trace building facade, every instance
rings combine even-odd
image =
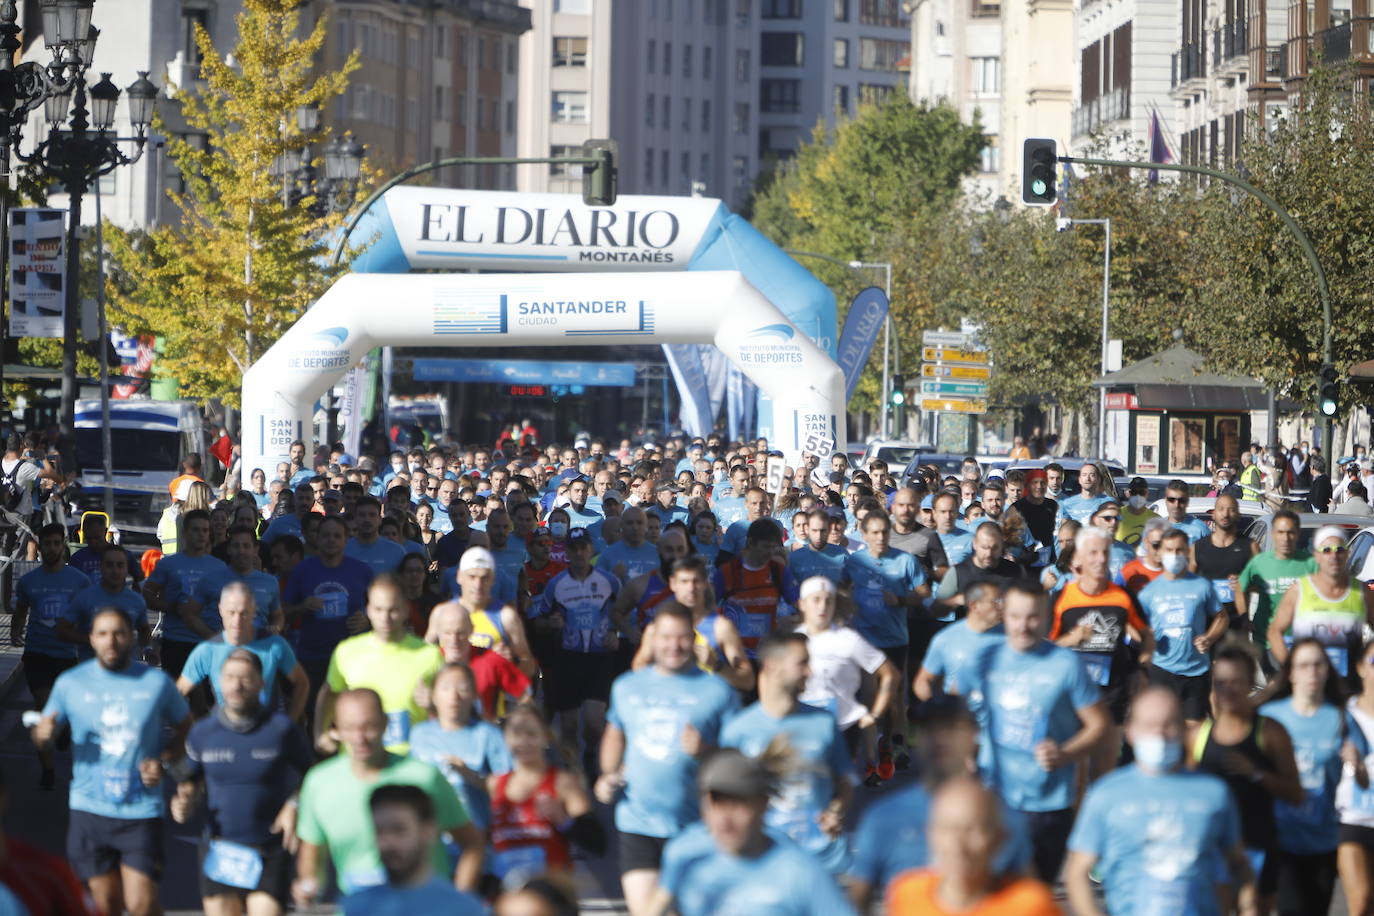
[[[1071,137],[1074,82],[1077,72],[1074,50],[1074,17],[1073,0],[1007,0],[1002,5],[1003,40],[1001,141],[1006,154],[1001,157],[999,177],[1003,193],[1014,202],[1020,202],[1022,144],[1026,138],[1040,137],[1055,139],[1062,148],[1067,148]]]
[[[1171,56],[1177,45],[1177,0],[1083,0],[1076,21],[1078,76],[1072,123],[1072,150],[1135,157],[1148,154],[1151,143],[1151,130],[1157,116],[1163,122],[1170,120],[1173,108],[1170,76]],[[1161,122],[1161,133],[1167,136],[1168,126]]]

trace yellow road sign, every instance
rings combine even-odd
[[[953,399],[923,398],[920,402],[921,410],[952,412],[972,414],[981,414],[987,412],[987,404],[986,400],[968,399]]]
[[[932,362],[965,363],[984,365],[990,361],[988,351],[956,349],[936,347],[923,347],[923,361]]]
[[[985,380],[990,379],[991,371],[988,366],[975,366],[932,364],[926,363],[921,366],[921,377],[925,378],[950,379]]]

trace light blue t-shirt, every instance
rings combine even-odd
[[[497,580],[506,582],[512,594],[507,597],[508,602],[514,604],[517,596],[513,593],[518,587],[519,580],[529,556],[525,546],[512,534],[504,548],[490,548],[496,567]]]
[[[208,554],[196,557],[180,552],[160,559],[149,578],[149,582],[162,586],[162,596],[168,608],[174,609],[184,598],[194,595],[199,584],[206,579],[217,580],[229,572],[228,566],[219,559]],[[163,616],[163,640],[196,643],[203,638],[189,628],[178,614],[173,610]],[[201,606],[198,616],[212,632],[218,632],[222,627],[216,606]]]
[[[931,802],[930,796],[922,782],[913,782],[877,800],[864,810],[852,837],[853,859],[848,874],[872,887],[878,896],[900,872],[928,866],[927,824]],[[1002,816],[1005,838],[993,861],[996,874],[1024,874],[1032,860],[1032,848],[1024,815],[1002,804]]]
[[[164,815],[163,784],[145,788],[139,773],[140,761],[158,756],[164,748],[164,729],[185,722],[190,711],[169,677],[163,671],[133,661],[120,671],[107,671],[95,660],[86,661],[59,676],[43,712],[70,726],[73,761],[73,773],[69,798],[70,809],[116,819],[158,819]]]
[[[219,599],[224,588],[232,582],[242,582],[252,591],[255,601],[254,627],[261,629],[268,625],[271,618],[281,607],[280,584],[276,577],[260,570],[250,570],[242,576],[228,567],[222,575],[203,578],[196,585],[190,596],[202,605],[201,616],[212,615],[217,622],[214,628],[219,629],[222,625],[219,609]]]
[[[350,538],[345,545],[345,555],[361,561],[368,565],[374,576],[384,573],[395,573],[406,554],[405,548],[393,541],[379,537],[371,546],[362,545],[356,538]]]
[[[1035,760],[1034,747],[1046,737],[1063,744],[1082,728],[1076,711],[1100,701],[1100,692],[1075,652],[1044,640],[1026,652],[1018,652],[1005,641],[985,647],[967,666],[968,682],[966,695],[982,729],[981,767],[988,782],[1010,806],[1027,813],[1068,809],[1073,802],[1076,767],[1067,764],[1047,773]]]
[[[293,514],[285,514],[272,519],[260,539],[261,543],[269,545],[279,537],[286,536],[293,536],[299,539],[304,538],[299,518]]]
[[[1120,541],[1114,540],[1109,544],[1108,561],[1108,572],[1112,580],[1118,584],[1122,584],[1122,570],[1124,566],[1134,560],[1137,556],[1135,548],[1127,545]]]
[[[772,717],[759,702],[730,719],[721,731],[720,742],[721,747],[735,747],[745,754],[756,757],[764,751],[776,735],[782,734],[798,757],[797,767],[771,799],[765,823],[776,832],[784,835],[810,854],[834,874],[841,874],[849,865],[849,849],[845,835],[833,838],[820,829],[819,818],[834,798],[838,782],[849,778],[852,768],[850,756],[834,716],[829,711],[802,704],[794,712],[781,719]]]
[[[1183,522],[1169,522],[1173,527],[1186,533],[1190,544],[1210,535],[1212,530],[1205,521],[1188,515]]]
[[[1189,916],[1215,916],[1218,912],[1215,882],[1225,867],[1220,857],[1240,841],[1239,817],[1229,789],[1221,779],[1207,773],[1185,770],[1151,775],[1132,765],[1107,773],[1089,787],[1068,843],[1069,850],[1096,856],[1110,914],[1114,916],[1153,916],[1157,914],[1185,914]]]
[[[344,898],[339,905],[344,916],[418,916],[422,914],[444,914],[448,916],[484,916],[487,911],[477,898],[456,889],[451,882],[434,875],[428,882],[417,887],[409,888],[381,885],[366,888]]]
[[[730,496],[712,500],[712,510],[717,519],[718,524],[724,529],[747,516],[747,512],[743,497]]]
[[[225,659],[237,648],[247,648],[262,661],[264,686],[260,696],[262,703],[270,708],[274,707],[279,678],[290,674],[298,665],[297,657],[287,640],[276,634],[260,634],[253,640],[241,646],[235,646],[226,642],[221,632],[215,638],[201,642],[193,648],[180,674],[195,685],[209,679],[217,705],[224,703],[220,682],[220,674]]]
[[[721,551],[721,546],[719,542],[708,543],[704,543],[693,538],[692,543],[696,551],[706,562],[711,568],[716,565],[718,555]]]
[[[698,817],[697,773],[699,761],[682,750],[681,737],[685,726],[690,723],[708,746],[717,744],[721,726],[738,707],[737,693],[725,681],[694,666],[680,674],[667,675],[652,667],[620,675],[612,686],[607,721],[624,732],[626,743],[623,772],[625,780],[624,794],[615,809],[615,825],[620,832],[660,838],[672,837]]]
[[[1193,640],[1205,632],[1215,614],[1221,610],[1218,599],[1210,581],[1194,574],[1186,572],[1172,582],[1164,575],[1158,576],[1138,594],[1138,601],[1152,629],[1157,644],[1152,662],[1162,670],[1181,676],[1200,676],[1210,670],[1210,657],[1194,648]]]
[[[905,645],[909,642],[908,627],[908,607],[901,605],[888,605],[883,597],[884,590],[900,597],[911,592],[926,582],[924,571],[913,555],[890,547],[881,557],[876,557],[866,548],[847,555],[844,567],[845,577],[853,583],[853,598],[857,611],[850,625],[877,648],[887,648]]]
[[[732,523],[726,530],[721,542],[721,550],[737,555],[743,551],[746,542],[748,530],[752,526],[753,522],[743,518]],[[787,530],[783,523],[774,518],[766,519],[774,523],[785,541],[787,537]]]
[[[659,882],[672,896],[674,912],[684,916],[852,916],[855,911],[833,877],[816,866],[816,860],[792,843],[769,832],[769,847],[754,858],[737,857],[719,850],[703,823],[694,823],[665,846]]]
[[[965,528],[957,526],[948,533],[937,533],[943,550],[946,556],[948,566],[952,567],[972,556],[972,534]]]
[[[65,564],[53,573],[39,567],[19,578],[16,588],[17,598],[28,606],[27,628],[25,635],[25,651],[61,659],[71,659],[77,656],[76,645],[60,640],[55,629],[60,620],[75,621],[70,607],[75,597],[90,586],[90,579],[78,569]]]
[[[943,678],[943,693],[948,694],[959,694],[963,692],[961,686],[964,669],[983,647],[1005,639],[1003,626],[999,623],[986,632],[976,632],[969,625],[967,619],[962,619],[941,629],[932,639],[928,647],[921,666],[934,675]]]
[[[474,717],[466,726],[451,730],[444,729],[436,719],[429,719],[413,727],[409,733],[410,755],[437,767],[457,793],[473,822],[481,829],[486,829],[491,819],[490,799],[486,790],[469,784],[448,761],[448,757],[457,757],[470,769],[484,777],[511,772],[514,764],[500,729],[490,723]]]
[[[844,568],[848,553],[838,545],[826,544],[818,551],[808,544],[791,551],[788,557],[788,567],[797,583],[802,583],[813,576],[825,576],[838,586],[843,580],[845,575]]]
[[[1301,715],[1293,706],[1292,697],[1262,705],[1260,712],[1284,726],[1290,737],[1305,798],[1302,804],[1296,807],[1275,799],[1274,806],[1279,848],[1288,852],[1305,855],[1329,853],[1337,848],[1339,835],[1339,817],[1335,805],[1335,794],[1342,775],[1341,746],[1346,738],[1352,741],[1362,759],[1369,753],[1367,738],[1348,711],[1324,702],[1312,716]]]
[[[588,501],[580,511],[570,503],[563,507],[569,516],[569,530],[580,527],[589,528],[596,523],[604,521],[604,515],[598,508],[591,503],[591,496]]]
[[[113,607],[123,612],[135,629],[148,623],[146,600],[141,595],[126,586],[113,593],[107,591],[97,583],[87,587],[73,597],[69,606],[69,618],[82,633],[89,634],[95,613],[105,607]]]
[[[1086,525],[1091,517],[1104,502],[1112,501],[1110,497],[1104,494],[1089,497],[1081,492],[1058,500],[1059,510],[1056,517],[1055,526],[1056,531],[1065,521],[1070,519]]]
[[[659,569],[660,561],[656,546],[646,540],[638,547],[632,547],[622,540],[605,548],[598,557],[596,566],[610,574],[615,576],[615,566],[623,564],[625,568],[625,575],[621,581],[621,585],[647,572]]]

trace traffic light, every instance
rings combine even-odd
[[[889,402],[892,407],[902,407],[905,403],[905,379],[903,374],[893,374],[891,377],[891,387],[889,397]]]
[[[617,200],[617,145],[615,140],[587,140],[582,146],[581,155],[599,160],[594,165],[583,165],[582,178],[582,195],[586,206],[612,206]]]
[[[1055,202],[1057,195],[1057,160],[1056,141],[1052,139],[1028,138],[1023,143],[1022,198],[1024,203],[1035,205],[1049,205]]]
[[[1334,417],[1338,411],[1339,401],[1338,373],[1335,367],[1328,363],[1321,366],[1319,373],[1317,387],[1317,402],[1318,412],[1324,417]]]

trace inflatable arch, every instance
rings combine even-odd
[[[677,345],[713,345],[760,390],[759,432],[792,457],[811,436],[841,444],[846,441],[844,379],[835,361],[836,303],[828,288],[716,199],[621,196],[614,207],[586,207],[578,196],[395,187],[376,202],[355,231],[354,239],[375,239],[344,276],[244,374],[243,386],[243,455],[246,467],[271,470],[288,455],[291,441],[308,438],[316,401],[377,345],[501,347],[513,358],[521,347],[661,343],[679,355],[692,350]],[[707,418],[707,384],[699,365],[684,372],[682,358],[672,361],[684,404]],[[505,273],[454,273],[465,269]]]

